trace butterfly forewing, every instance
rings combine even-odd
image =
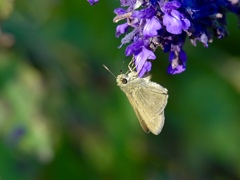
[[[132,106],[136,115],[143,130],[147,133],[148,133],[150,132],[146,124],[140,114],[140,113],[136,107],[137,106],[136,101],[134,101],[133,97],[129,97],[133,95],[131,94],[126,94],[130,103]]]

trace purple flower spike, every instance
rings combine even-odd
[[[137,73],[138,71],[138,76],[141,77],[147,72],[149,72],[151,69],[151,65],[149,65],[149,63],[152,64],[146,59],[150,59],[154,60],[156,57],[154,53],[150,50],[146,49],[143,45],[141,52],[136,55],[135,54],[134,61],[136,67]]]
[[[171,51],[170,55],[169,56],[170,65],[168,67],[168,73],[171,74],[177,74],[181,73],[186,70],[186,64],[187,58],[186,54],[182,49],[179,53],[177,52]]]
[[[160,20],[158,20],[154,17],[150,18],[152,19],[148,19],[147,18],[146,23],[143,30],[143,35],[146,37],[152,37],[157,35],[158,33],[157,31],[162,27],[159,21]]]
[[[124,45],[128,44],[124,54],[127,56],[134,56],[134,61],[139,77],[143,77],[145,73],[150,71],[152,64],[148,59],[154,59],[156,58],[154,54],[157,49],[160,48],[166,53],[170,53],[169,58],[170,64],[168,67],[168,73],[173,74],[178,74],[185,71],[187,57],[183,49],[185,43],[187,38],[191,41],[192,45],[196,46],[197,42],[201,42],[206,48],[213,41],[214,37],[221,39],[227,36],[228,32],[226,28],[227,22],[227,13],[231,12],[235,14],[240,21],[240,0],[120,0],[120,5],[125,8],[118,8],[114,11],[116,15],[112,22],[126,21],[117,27],[116,34],[118,38],[121,34],[125,34],[121,41],[120,49]]]
[[[91,4],[89,5],[94,5],[98,3],[98,0],[86,0]]]
[[[165,13],[163,17],[163,25],[165,25],[168,32],[174,34],[181,34],[182,32],[182,30],[187,30],[190,26],[190,22],[188,19],[184,18],[182,14],[178,11],[174,9],[176,9],[179,8],[181,4],[179,2],[173,1],[171,2],[167,2],[163,5],[162,10]]]

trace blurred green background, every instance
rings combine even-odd
[[[236,18],[232,15],[228,16],[228,27],[230,35],[223,40],[215,39],[209,48],[204,48],[200,42],[196,48],[187,41],[185,50],[188,55],[187,69],[183,74],[171,76],[166,73],[168,62],[167,54],[157,51],[157,59],[153,64],[152,79],[167,88],[169,92],[169,100],[165,112],[165,126],[159,136],[144,133],[125,95],[120,90],[111,74],[104,69],[102,64],[107,65],[116,75],[122,70],[127,71],[128,58],[123,66],[124,54],[124,48],[118,49],[120,39],[115,38],[115,29],[117,25],[111,22],[114,16],[113,9],[119,7],[119,1],[107,1],[101,0],[97,6],[90,6],[86,0],[23,0],[19,1],[7,0],[0,0],[0,106],[0,180],[29,180],[36,179],[40,180],[93,179],[240,179],[240,36]]]

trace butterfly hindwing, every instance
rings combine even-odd
[[[164,109],[167,103],[167,97],[168,99],[167,91],[166,89],[157,84],[152,82],[148,82],[148,83],[152,83],[145,86],[141,86],[137,89],[139,90],[134,91],[132,95],[134,97],[131,99],[137,99],[136,106],[138,107],[138,111],[137,111],[139,115],[146,125],[149,130],[153,133],[155,134],[159,134],[164,124],[164,118],[165,120],[164,113]]]

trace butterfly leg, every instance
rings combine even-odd
[[[129,63],[128,66],[128,67],[131,72],[133,72],[136,68],[133,61],[134,59],[134,55],[132,59]]]

